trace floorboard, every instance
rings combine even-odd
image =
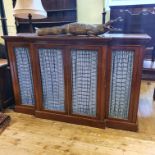
[[[17,113],[7,109],[6,113],[10,115],[12,119],[10,126],[0,135],[0,155],[155,155],[155,104],[151,99],[151,94],[154,87],[155,87],[155,83],[142,82],[141,91],[141,96],[139,112],[139,133],[118,130],[110,129],[100,129],[84,126],[76,125],[60,122],[47,120],[36,118],[33,116]]]

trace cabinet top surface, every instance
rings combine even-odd
[[[113,34],[105,33],[101,35],[97,36],[80,36],[62,35],[55,35],[37,36],[36,34],[32,33],[20,33],[22,34],[18,34],[10,36],[3,36],[4,39],[10,41],[16,42],[16,41],[20,42],[25,41],[31,42],[42,41],[64,41],[64,44],[67,41],[87,41],[102,42],[103,44],[109,42],[113,41],[118,43],[119,42],[121,43],[125,41],[132,42],[138,42],[138,44],[143,44],[148,43],[151,39],[151,37],[146,34]]]
[[[150,7],[154,7],[155,5],[154,3],[149,3],[151,4],[132,4],[128,5],[130,4],[124,5],[126,4],[118,5],[114,5],[114,4],[109,7],[112,8],[139,8]]]
[[[115,34],[106,33],[102,35],[99,35],[103,38],[115,38],[120,39],[118,38],[131,39],[151,39],[151,37],[149,35],[145,34],[117,34],[119,33]]]

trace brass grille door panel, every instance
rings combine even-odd
[[[72,65],[72,110],[73,114],[76,114],[90,116],[96,117],[96,108],[97,85],[97,68],[98,56],[98,52],[94,50],[83,50],[73,49],[72,51],[71,49]]]
[[[44,48],[46,49],[39,49],[39,55],[40,67],[42,84],[43,100],[43,107],[45,110],[64,111],[65,107],[64,106],[64,99],[65,101],[64,94],[64,76],[63,61],[62,50],[60,49],[48,48]]]
[[[30,59],[29,53],[29,49],[24,47],[17,47],[15,48],[14,49],[14,50],[16,61],[17,75],[19,83],[20,92],[21,100],[22,103],[20,104],[27,105],[31,106],[35,104],[34,97],[33,85],[32,74]]]
[[[134,51],[115,50],[112,51],[111,73],[110,90],[110,94],[109,113],[109,117],[113,118],[124,119],[128,119],[129,108],[131,91],[131,87],[133,70],[134,55]]]

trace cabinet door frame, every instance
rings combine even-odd
[[[139,97],[140,87],[142,70],[143,56],[143,47],[139,46],[127,46],[123,45],[125,46],[113,46],[109,48],[108,54],[108,58],[107,63],[108,61],[107,70],[107,81],[106,98],[106,118],[109,125],[114,127],[119,126],[118,128],[121,128],[121,121],[122,122],[126,123],[126,127],[129,127],[135,124],[136,123],[137,119],[137,113],[138,109]],[[122,50],[130,50],[134,52],[133,70],[132,76],[131,89],[130,99],[129,106],[128,119],[121,119],[109,117],[109,112],[110,90],[111,72],[112,53],[113,50]],[[137,89],[136,93],[133,92]],[[130,124],[130,123],[134,123],[134,124]],[[114,123],[118,122],[117,123],[117,124]],[[132,129],[135,130],[137,129]],[[112,124],[114,125],[111,125]]]
[[[13,88],[14,96],[16,105],[15,106],[15,111],[29,114],[34,114],[36,101],[35,90],[34,84],[34,80],[33,73],[34,73],[32,59],[31,55],[32,51],[31,46],[29,43],[19,42],[8,42],[8,44],[7,42],[9,59],[10,63],[11,73]],[[24,48],[28,48],[29,50],[30,63],[32,71],[32,80],[33,84],[34,100],[34,106],[28,105],[26,105],[22,104],[21,96],[20,92],[20,88],[19,83],[17,70],[16,61],[15,53],[14,52],[14,48],[21,48],[19,47]]]
[[[95,120],[99,120],[104,121],[105,115],[105,97],[106,79],[106,60],[107,46],[100,46],[102,47],[96,46],[92,46],[86,45],[88,46],[82,46],[78,45],[76,46],[68,46],[67,49],[67,55],[68,61],[67,59],[68,64],[68,68],[69,82],[69,93],[68,91],[69,97],[69,108],[68,106],[69,111],[69,115],[77,117],[81,117]],[[96,117],[84,115],[76,114],[75,115],[72,111],[72,68],[71,51],[72,49],[83,50],[90,50],[91,53],[91,50],[96,50],[98,54],[97,61],[97,81],[96,104],[97,104],[96,109]]]
[[[67,104],[68,100],[67,93],[68,86],[67,85],[67,78],[66,73],[67,68],[65,63],[66,47],[62,45],[53,45],[49,43],[48,44],[40,43],[41,44],[36,43],[38,44],[33,44],[33,50],[34,48],[33,55],[34,56],[32,56],[35,61],[34,64],[35,69],[36,73],[34,76],[35,76],[35,87],[37,87],[37,98],[36,111],[42,111],[50,113],[55,113],[67,115],[68,113],[68,108]],[[44,109],[43,104],[43,93],[42,91],[43,89],[42,85],[41,70],[39,58],[39,54],[38,50],[41,48],[49,49],[51,48],[62,49],[63,64],[64,76],[64,111],[50,110]]]

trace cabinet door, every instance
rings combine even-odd
[[[17,44],[16,43],[12,44],[9,44],[9,56],[10,60],[11,70],[12,75],[14,92],[16,103],[17,108],[18,110],[18,106],[25,106],[25,113],[28,108],[31,112],[31,108],[26,107],[26,106],[33,107],[35,104],[34,90],[32,74],[32,70],[30,54],[30,48],[28,45],[20,43],[21,44]]]
[[[41,96],[40,97],[40,103],[38,102],[39,105],[37,106],[37,110],[52,111],[56,112],[60,112],[64,113],[66,112],[65,99],[66,99],[65,94],[65,89],[64,70],[64,48],[60,46],[59,47],[55,46],[45,45],[36,45],[36,51],[35,49],[38,64],[41,67],[37,67],[39,76],[39,78],[40,88],[39,86]]]
[[[108,100],[107,101],[107,118],[115,120],[115,119],[120,120],[132,122],[136,122],[136,118],[138,103],[140,84],[140,79],[142,63],[142,52],[140,48],[136,47],[127,47],[123,46],[125,47],[112,47],[109,51],[109,57],[108,61],[109,65],[109,73],[108,80],[110,81],[107,89],[109,93],[109,95],[107,95]],[[134,109],[135,111],[132,110]]]
[[[72,91],[71,96],[71,102],[70,113],[73,115],[97,118],[99,119],[101,114],[100,108],[101,104],[101,97],[100,92],[101,94],[101,89],[100,85],[102,77],[100,75],[101,71],[104,75],[105,69],[104,70],[105,64],[105,62],[103,62],[104,56],[105,58],[105,52],[107,52],[101,49],[103,48],[89,47],[83,47],[85,48],[77,47],[72,47],[70,48],[71,54],[70,52],[71,60],[71,87]],[[104,92],[104,88],[102,91]]]

